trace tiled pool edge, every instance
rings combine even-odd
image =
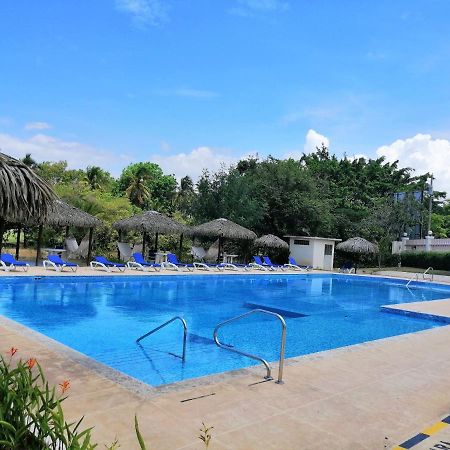
[[[444,323],[450,324],[450,317],[443,316],[441,315],[422,312],[414,311],[403,309],[393,308],[389,306],[381,306],[380,309],[381,311],[389,313],[394,314],[417,318],[424,319],[432,320]],[[450,303],[450,299],[449,300]]]

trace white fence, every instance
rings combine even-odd
[[[404,251],[426,251],[426,239],[412,239],[405,242],[397,241],[392,242],[392,254],[398,254]],[[430,246],[430,252],[450,252],[450,239],[431,239]]]

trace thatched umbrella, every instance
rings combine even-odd
[[[231,239],[254,240],[257,236],[254,232],[225,218],[221,218],[193,227],[191,230],[192,235],[196,236],[219,237],[219,243],[218,260],[219,260],[223,243],[223,239],[227,238]]]
[[[366,239],[359,237],[354,237],[347,240],[336,245],[337,250],[355,255],[358,260],[360,255],[367,254],[374,254],[378,253],[379,249],[377,245],[366,240]],[[356,273],[356,266],[355,271]]]
[[[264,235],[260,237],[255,240],[254,245],[257,247],[265,247],[285,249],[289,248],[289,245],[282,239],[274,235],[270,234],[266,235]]]
[[[363,238],[359,237],[354,237],[347,240],[336,245],[336,249],[344,252],[358,254],[374,254],[378,253],[378,246],[370,242]]]
[[[180,247],[181,249],[183,234],[189,233],[189,227],[182,224],[156,211],[145,211],[145,212],[132,216],[132,217],[120,220],[114,223],[112,226],[120,232],[125,231],[141,231],[143,234],[143,252],[145,252],[145,244],[147,233],[155,234],[155,249],[157,249],[158,238],[159,234],[181,234]]]
[[[42,179],[34,173],[32,169],[20,161],[0,152],[0,252],[3,244],[3,235],[6,221],[11,222],[23,222],[33,218],[46,217],[53,202],[57,197],[49,185]]]
[[[89,246],[87,260],[89,262],[91,258],[92,243],[93,237],[93,229],[101,224],[100,220],[88,213],[65,202],[59,199],[53,202],[46,217],[26,222],[28,226],[37,225],[39,226],[38,234],[36,260],[36,266],[40,258],[43,226],[56,226],[65,227],[66,231],[66,239],[68,236],[70,226],[89,229]],[[17,239],[16,252],[18,258],[18,244],[20,237],[20,229],[19,227]]]

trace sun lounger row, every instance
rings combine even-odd
[[[113,262],[102,256],[95,256],[90,263],[90,267],[95,270],[104,270],[108,272],[115,269],[121,272],[130,269],[146,271],[151,270],[158,271],[162,269],[175,270],[184,270],[191,271],[195,269],[202,270],[216,270],[220,271],[227,270],[248,270],[255,269],[267,271],[268,270],[291,270],[306,271],[311,267],[299,266],[293,258],[289,258],[289,264],[273,264],[268,256],[259,257],[255,255],[253,258],[254,262],[248,264],[232,263],[214,263],[200,262],[188,263],[180,262],[175,254],[171,253],[167,254],[167,261],[160,264],[146,261],[141,252],[132,253],[133,260],[125,264]],[[43,266],[46,270],[51,269],[58,271],[62,271],[66,268],[74,272],[78,269],[78,264],[63,260],[59,255],[49,255],[47,259],[43,261]],[[27,271],[30,265],[21,261],[17,261],[12,255],[5,253],[0,255],[0,269],[8,271],[21,269]]]

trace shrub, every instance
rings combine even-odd
[[[81,420],[76,423],[66,423],[61,405],[64,399],[63,395],[69,386],[69,382],[65,381],[60,384],[61,391],[57,395],[56,388],[50,388],[38,363],[32,358],[25,362],[20,360],[13,365],[12,361],[17,349],[12,348],[9,352],[9,360],[0,355],[0,448],[7,450],[25,449],[32,450],[60,450],[64,449],[79,450],[87,450],[94,449],[95,445],[91,443],[90,428],[81,432],[80,427]]]
[[[413,267],[427,269],[428,267],[432,267],[438,270],[450,270],[450,253],[438,252],[405,252],[401,254],[401,262],[403,266],[408,267]]]

